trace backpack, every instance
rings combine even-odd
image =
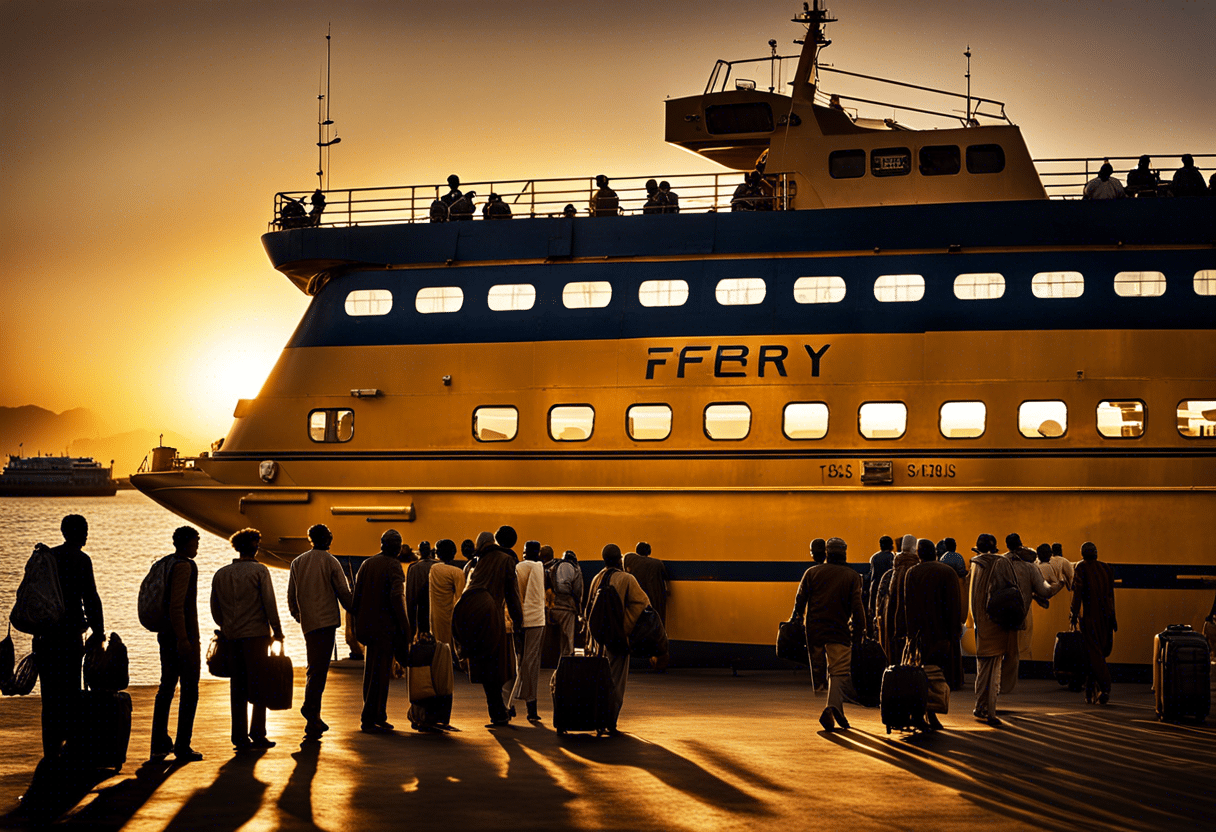
[[[1024,605],[1022,594],[1017,585],[1012,565],[1008,565],[1008,576],[992,575],[989,580],[985,610],[989,618],[1004,630],[1020,630],[1027,611]]]
[[[32,635],[41,635],[50,631],[62,623],[65,617],[65,610],[55,557],[43,543],[37,543],[26,565],[24,576],[18,588],[15,602],[10,615],[10,623],[19,630]]]
[[[578,567],[568,561],[563,560],[558,562],[554,568],[553,577],[553,590],[555,594],[573,596],[573,587]],[[570,566],[569,570],[563,570],[562,566]]]
[[[169,579],[175,555],[169,554],[154,562],[141,584],[138,596],[138,615],[141,626],[153,632],[160,632],[168,623],[169,594],[168,589]]]
[[[591,602],[587,623],[588,632],[595,641],[617,655],[622,656],[630,654],[629,643],[624,628],[624,608],[619,594],[612,588],[610,579],[612,574],[621,570],[607,568]]]

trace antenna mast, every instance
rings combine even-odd
[[[329,115],[330,103],[331,35],[331,27],[328,27],[326,38],[327,56],[325,72],[324,92],[318,94],[318,170],[316,174],[318,178],[318,189],[323,191],[328,189],[328,179],[326,174],[329,158],[329,148],[333,145],[338,143],[342,140],[334,134],[332,128],[333,122]]]
[[[967,60],[966,78],[967,86],[966,113],[966,125],[971,127],[972,119],[971,90],[971,53],[969,43],[964,54]]]

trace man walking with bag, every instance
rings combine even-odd
[[[946,563],[938,561],[935,547],[929,539],[919,539],[916,550],[921,562],[907,571],[904,582],[904,597],[900,607],[904,614],[908,645],[919,657],[929,683],[929,694],[927,710],[927,726],[932,730],[940,730],[942,725],[936,714],[948,713],[949,691],[956,680],[949,678],[955,670],[952,658],[952,646],[957,643],[961,635],[959,583],[955,569]]]
[[[401,534],[390,528],[381,535],[381,551],[363,563],[357,573],[353,598],[357,638],[366,647],[363,683],[363,706],[361,718],[361,730],[367,733],[389,733],[395,728],[387,719],[387,695],[392,673],[394,639],[412,640],[412,630],[406,611],[404,599],[404,571],[398,556],[402,547]]]
[[[184,525],[173,532],[174,553],[165,581],[167,619],[157,635],[161,667],[161,680],[155,699],[151,735],[151,754],[153,758],[162,757],[173,751],[177,762],[201,761],[203,755],[191,748],[193,726],[199,695],[200,667],[200,637],[197,607],[197,583],[198,569],[194,560],[198,552],[200,538],[197,529]],[[176,739],[168,735],[169,713],[174,693],[180,681],[180,693]]]

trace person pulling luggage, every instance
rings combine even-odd
[[[609,734],[617,734],[616,723],[623,705],[628,677],[630,658],[628,639],[642,612],[650,604],[650,600],[634,576],[624,571],[622,554],[618,545],[609,543],[602,549],[602,558],[605,566],[594,578],[589,589],[589,606],[587,628],[588,652],[596,652],[602,646],[608,659],[615,692],[613,716]],[[620,611],[621,619],[619,623],[605,625],[614,618],[613,607]],[[619,598],[619,606],[611,602],[611,594]]]

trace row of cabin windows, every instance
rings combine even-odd
[[[917,151],[917,168],[920,174],[926,176],[956,175],[961,172],[963,155],[957,145],[924,146]],[[871,175],[877,177],[906,176],[912,172],[912,151],[905,146],[870,150],[868,168]],[[965,152],[966,170],[971,174],[994,174],[1004,170],[1006,161],[1003,148],[996,144],[969,145]],[[828,167],[829,175],[836,179],[859,178],[865,176],[867,171],[867,152],[862,149],[835,150],[829,154]]]
[[[1069,426],[1068,404],[1060,400],[1030,400],[1020,403],[1017,413],[1018,431],[1029,439],[1054,439],[1066,436]],[[1113,439],[1136,439],[1145,434],[1146,408],[1142,400],[1102,400],[1096,405],[1095,420],[1098,435]],[[898,401],[862,403],[857,412],[857,430],[865,439],[898,439],[907,432],[908,405]],[[948,401],[939,406],[938,429],[948,439],[978,438],[986,433],[988,410],[983,401]],[[749,436],[752,420],[752,407],[740,401],[707,404],[703,412],[703,431],[711,440],[741,440]],[[783,407],[782,432],[789,440],[816,440],[828,436],[830,411],[826,402],[792,402]],[[672,434],[673,408],[665,403],[632,404],[625,413],[626,434],[635,441],[662,441]],[[560,442],[589,440],[595,431],[596,411],[590,404],[558,404],[548,411],[549,438]],[[472,435],[480,442],[512,441],[518,434],[519,410],[511,405],[477,406],[472,415]],[[315,442],[348,442],[354,436],[354,411],[343,407],[311,410],[308,417],[309,437]],[[1182,400],[1176,407],[1176,426],[1180,435],[1190,438],[1216,438],[1216,400]]]
[[[796,279],[792,294],[797,304],[839,303],[846,297],[846,285],[842,276],[807,276]],[[1075,271],[1039,272],[1032,277],[1031,290],[1036,298],[1079,298],[1085,291],[1085,276]],[[918,274],[880,275],[873,284],[874,297],[881,302],[918,302],[925,296],[925,278]],[[963,300],[994,300],[1004,297],[1007,282],[1001,273],[966,273],[957,275],[953,284],[954,297]],[[767,286],[763,278],[727,278],[719,280],[715,288],[715,299],[722,306],[756,305],[766,300]],[[691,292],[687,280],[643,280],[638,289],[638,302],[645,307],[676,307],[686,305]],[[1112,287],[1120,297],[1161,297],[1167,288],[1165,274],[1155,271],[1126,271],[1115,274]],[[562,299],[566,309],[606,308],[612,297],[612,285],[606,281],[581,281],[564,284]],[[525,311],[534,308],[537,290],[533,284],[501,284],[490,287],[486,304],[491,311]],[[415,309],[422,314],[458,312],[464,305],[464,291],[458,286],[420,288],[415,295]],[[344,303],[348,316],[381,316],[392,312],[393,294],[387,289],[363,289],[349,292]],[[1191,284],[1196,295],[1216,297],[1216,268],[1196,271]]]

